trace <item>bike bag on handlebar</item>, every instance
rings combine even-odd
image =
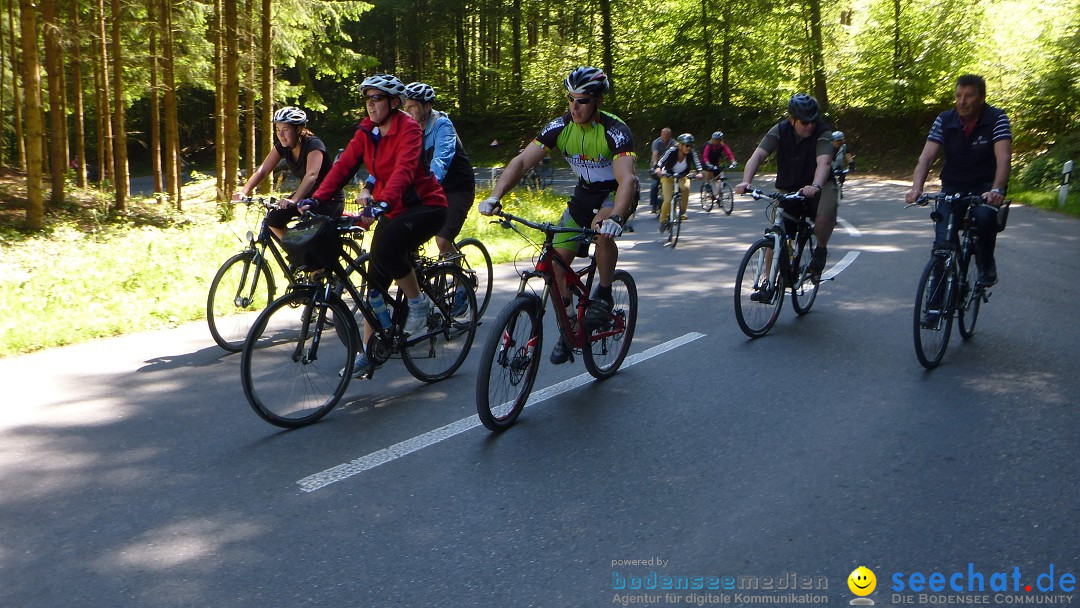
[[[312,268],[331,268],[341,256],[341,239],[332,218],[326,216],[309,214],[287,229],[281,241],[281,245],[294,265]]]

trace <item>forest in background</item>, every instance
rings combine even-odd
[[[1080,150],[1080,58],[1080,5],[1066,0],[866,0],[767,2],[763,0],[578,0],[403,0],[374,3],[312,0],[2,0],[0,24],[0,164],[26,173],[26,227],[40,230],[47,206],[63,206],[68,185],[97,184],[110,193],[114,212],[126,211],[131,173],[154,175],[159,198],[180,210],[180,178],[189,163],[218,176],[217,197],[226,201],[242,172],[251,172],[270,146],[270,113],[285,104],[307,109],[313,128],[332,149],[344,144],[361,113],[357,83],[367,74],[384,71],[432,84],[440,94],[436,106],[452,114],[468,147],[482,157],[491,138],[505,138],[508,152],[566,106],[560,80],[576,65],[597,65],[610,73],[614,86],[604,105],[633,126],[642,151],[660,125],[704,135],[718,127],[753,142],[762,127],[780,117],[789,95],[804,91],[816,95],[837,127],[867,132],[862,148],[922,141],[934,114],[950,104],[957,74],[979,72],[988,82],[988,101],[1009,111],[1015,136],[1014,179],[1033,186],[1056,183],[1062,163]]]

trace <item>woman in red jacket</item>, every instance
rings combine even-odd
[[[436,234],[445,222],[447,203],[444,192],[426,165],[420,162],[422,147],[422,129],[418,123],[401,110],[405,86],[393,75],[377,74],[365,79],[360,86],[368,114],[313,196],[318,202],[327,199],[353,177],[362,162],[375,180],[371,194],[374,204],[362,215],[373,218],[376,212],[380,220],[371,240],[371,279],[385,290],[394,279],[408,298],[408,314],[404,329],[406,335],[421,332],[425,327],[432,304],[420,289],[409,255]],[[354,377],[364,377],[373,365],[362,351],[354,364]],[[371,302],[377,314],[385,304],[377,300]],[[372,330],[365,326],[365,347]],[[373,289],[368,298],[379,294]]]

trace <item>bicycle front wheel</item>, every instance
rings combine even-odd
[[[960,271],[962,281],[959,287],[961,291],[958,304],[957,312],[960,336],[966,341],[974,336],[976,324],[982,300],[981,290],[977,289],[978,275],[978,269],[972,255],[967,254],[961,262]]]
[[[773,254],[774,240],[765,237],[753,244],[744,256],[737,273],[734,296],[736,319],[742,331],[751,338],[763,337],[777,321],[784,299],[784,289],[783,278],[776,265],[780,262]]]
[[[803,315],[809,312],[816,299],[820,282],[813,280],[808,270],[812,255],[816,247],[816,237],[811,233],[800,249],[797,258],[796,273],[794,277],[794,284],[791,295],[793,308],[798,315]]]
[[[734,192],[733,188],[724,183],[721,187],[719,195],[719,203],[725,214],[729,215],[733,212],[734,204]]]
[[[632,276],[626,270],[616,269],[612,284],[612,299],[614,304],[609,322],[590,329],[586,339],[588,343],[582,352],[584,365],[589,373],[597,379],[606,379],[615,373],[622,364],[629,350],[636,326],[637,308],[638,302],[636,284]]]
[[[360,345],[355,323],[339,321],[351,318],[345,303],[334,295],[325,303],[310,288],[288,294],[272,303],[257,319],[245,343],[241,363],[241,378],[245,395],[256,414],[271,424],[287,428],[301,427],[317,421],[333,409],[343,395],[350,380],[354,357]],[[327,321],[331,318],[340,322],[333,324]]]
[[[426,382],[435,382],[449,377],[461,366],[467,356],[476,332],[476,301],[465,273],[455,265],[447,263],[437,265],[423,271],[421,288],[433,304],[428,320],[427,330],[423,335],[408,337],[401,351],[403,362],[411,374],[419,380]]]
[[[678,193],[672,198],[671,207],[669,213],[670,230],[669,235],[669,242],[672,248],[676,247],[681,230],[681,197]]]
[[[711,184],[706,182],[701,184],[699,191],[699,201],[702,209],[707,212],[711,211],[716,201],[715,200]]]
[[[251,327],[260,311],[264,310],[273,299],[275,288],[269,267],[265,259],[257,256],[256,250],[248,250],[233,256],[222,265],[211,282],[206,307],[206,318],[212,337],[219,346],[229,352],[240,352]]]
[[[495,322],[495,327],[489,335],[482,354],[476,386],[476,401],[478,416],[485,427],[492,431],[504,431],[514,423],[524,407],[532,389],[540,363],[543,334],[540,299],[530,295],[519,295],[502,310]]]
[[[477,321],[481,318],[487,309],[493,286],[493,268],[491,256],[482,242],[475,238],[468,238],[458,241],[455,245],[462,257],[460,263],[462,269],[466,274],[474,289],[477,308]]]
[[[953,319],[949,291],[951,291],[951,272],[944,257],[935,255],[929,261],[925,267],[919,282],[914,311],[914,335],[915,351],[920,364],[929,369],[936,367],[941,361],[949,341]]]

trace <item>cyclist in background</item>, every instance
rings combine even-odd
[[[734,166],[736,162],[735,155],[725,141],[723,132],[717,131],[712,133],[710,140],[704,147],[702,153],[702,160],[705,170],[705,179],[711,183],[715,194],[719,197],[721,184],[719,178],[723,171],[721,164],[721,159],[726,159],[725,166]]]
[[[672,131],[668,126],[661,129],[660,136],[651,143],[651,147],[650,174],[653,180],[650,191],[650,204],[652,213],[659,213],[660,199],[659,195],[660,183],[659,177],[652,172],[652,168],[655,168],[661,156],[670,148],[676,146],[672,135]]]
[[[955,107],[939,115],[933,124],[914,172],[912,188],[905,197],[908,203],[914,203],[922,193],[931,166],[939,153],[944,152],[944,162],[940,174],[944,194],[979,194],[989,206],[980,206],[972,211],[979,235],[976,259],[979,270],[979,283],[989,287],[998,281],[994,253],[998,228],[996,208],[1004,202],[1011,166],[1012,140],[1010,122],[1004,111],[985,103],[986,85],[982,76],[966,74],[956,80]],[[938,209],[943,218],[935,223],[935,243],[958,242],[957,233],[945,234],[949,224],[948,217],[950,212],[959,219],[965,211],[965,205],[942,204]],[[959,222],[953,222],[958,229]]]
[[[278,238],[282,238],[287,224],[291,219],[300,215],[295,204],[317,189],[332,167],[333,161],[328,154],[324,143],[306,127],[308,121],[306,113],[300,109],[292,106],[279,109],[273,116],[275,131],[274,145],[258,168],[232,197],[233,202],[250,196],[252,191],[268,176],[272,176],[274,168],[284,159],[291,174],[301,180],[296,190],[286,198],[278,199],[278,209],[270,211],[267,216],[267,225]],[[344,191],[339,189],[327,196],[326,202],[314,211],[323,215],[340,216],[344,208]]]
[[[693,178],[698,179],[702,178],[702,166],[696,152],[693,148],[694,138],[691,133],[684,133],[676,138],[677,145],[665,151],[654,167],[654,173],[660,180],[663,192],[663,200],[659,215],[659,225],[661,233],[667,225],[674,192],[675,179],[679,179],[679,184],[682,194],[680,202],[680,212],[682,220],[687,220],[686,214],[690,189],[690,174],[691,169],[697,170]]]
[[[631,130],[620,118],[600,110],[604,95],[610,88],[609,77],[596,67],[580,67],[573,70],[562,83],[568,94],[569,111],[548,123],[525,149],[508,163],[489,197],[480,203],[479,210],[484,216],[497,212],[500,198],[514,188],[523,174],[542,160],[550,148],[560,150],[579,179],[559,225],[577,228],[587,227],[598,231],[595,256],[598,273],[598,283],[591,297],[592,302],[585,316],[586,325],[596,325],[607,319],[613,307],[611,287],[619,251],[614,239],[622,233],[623,218],[630,214],[637,202],[638,186],[634,163],[635,155]],[[569,265],[578,253],[580,243],[569,234],[555,236],[554,244],[560,258]],[[553,364],[563,364],[569,359],[572,350],[561,338],[550,356]],[[555,264],[556,277],[565,288],[562,266]],[[566,307],[572,306],[572,302],[564,301]]]
[[[433,237],[446,221],[446,198],[441,187],[426,166],[420,162],[423,140],[421,127],[402,110],[405,86],[397,77],[386,74],[375,74],[365,79],[360,86],[368,115],[360,124],[340,157],[313,196],[316,202],[324,200],[354,176],[363,162],[374,181],[372,193],[374,204],[365,208],[361,215],[368,226],[380,216],[370,244],[371,258],[370,275],[372,282],[385,289],[395,280],[408,299],[408,315],[403,329],[406,334],[416,334],[425,328],[433,303],[421,292],[409,254]],[[354,365],[354,377],[361,377],[371,371],[372,364],[362,349]],[[368,295],[377,314],[383,306],[379,292],[373,289]],[[365,324],[364,347],[373,331]]]
[[[453,124],[445,112],[433,110],[436,94],[433,88],[425,83],[414,82],[406,85],[404,110],[423,127],[423,151],[421,155],[421,163],[429,166],[431,172],[443,188],[447,201],[447,220],[434,239],[441,253],[456,252],[455,241],[475,200],[475,178],[472,166]]]
[[[833,156],[832,131],[821,118],[818,102],[811,96],[799,93],[791,97],[788,104],[788,116],[773,126],[761,141],[745,165],[743,179],[735,188],[735,193],[742,194],[748,191],[759,167],[773,151],[777,153],[777,173],[774,187],[785,192],[799,191],[805,198],[803,212],[814,219],[814,231],[818,244],[813,253],[808,269],[811,274],[820,275],[827,261],[827,244],[834,228],[837,215],[838,193],[831,167]]]

